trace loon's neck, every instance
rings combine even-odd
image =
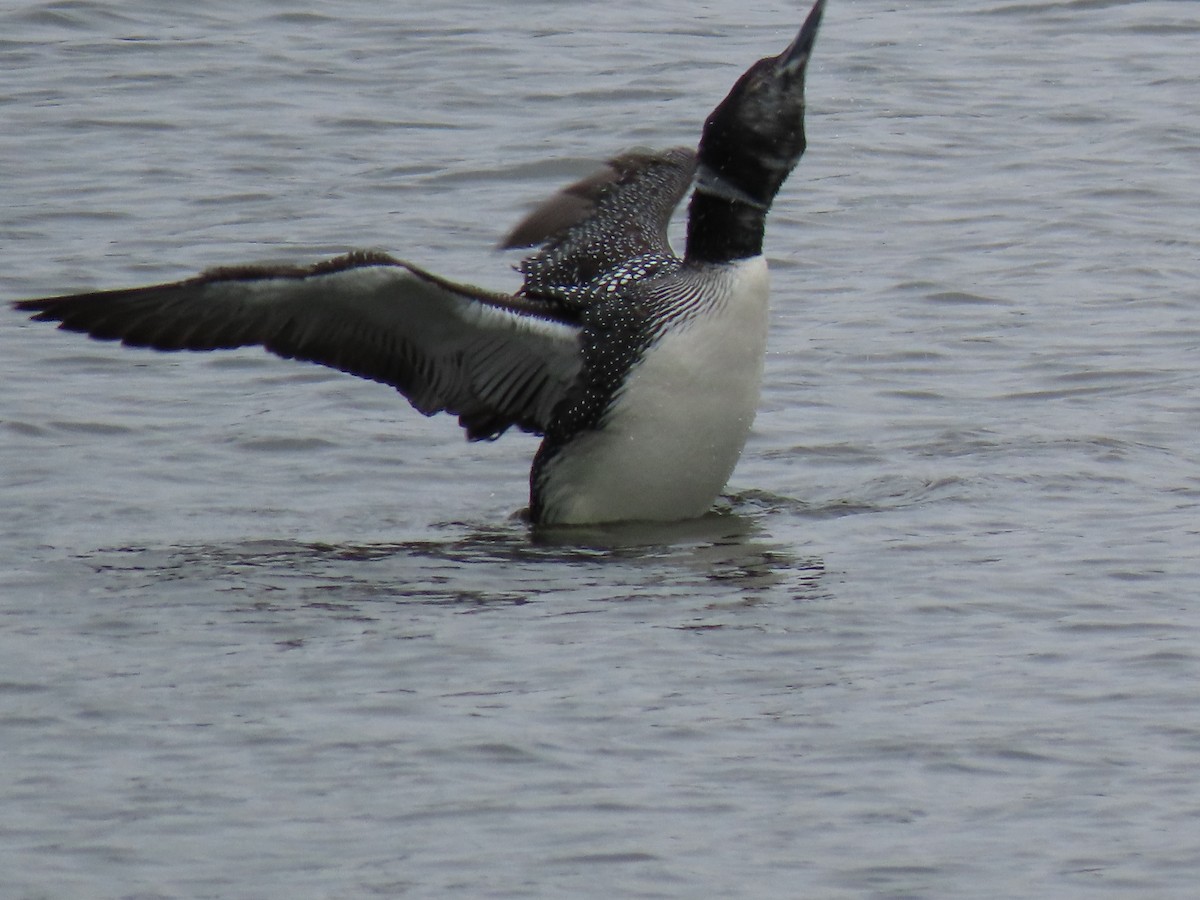
[[[685,263],[721,264],[761,255],[767,206],[747,198],[721,196],[698,188],[691,198],[688,215]]]

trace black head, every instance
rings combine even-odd
[[[805,72],[825,6],[825,0],[817,0],[796,38],[781,55],[759,60],[740,77],[726,97],[707,118],[699,147],[697,192],[720,198],[745,202],[766,210],[805,150],[804,109]]]

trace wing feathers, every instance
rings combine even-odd
[[[377,251],[357,251],[311,266],[228,266],[176,283],[24,301],[15,307],[95,338],[166,351],[201,351],[259,345],[282,357],[310,361],[394,386],[422,413],[454,412],[471,439],[494,438],[511,426],[544,434],[555,408],[578,378],[582,365],[581,322],[596,293],[630,264],[645,272],[668,270],[677,263],[666,236],[671,214],[693,180],[695,153],[678,148],[664,152],[634,151],[611,160],[604,169],[566,188],[534,211],[507,237],[506,246],[540,245],[540,250],[523,261],[524,287],[518,295],[502,295],[451,282]]]
[[[676,261],[668,240],[668,228],[673,212],[691,184],[696,165],[694,152],[684,147],[660,152],[635,150],[612,159],[601,170],[564,188],[527,215],[504,240],[502,247],[540,246],[540,250],[523,260],[519,270],[525,275],[524,295],[553,299],[569,308],[588,303],[589,295],[579,291],[632,261],[651,258],[666,266]]]
[[[580,368],[578,326],[545,304],[449,282],[381,253],[360,251],[308,267],[224,267],[177,283],[25,301],[14,305],[41,320],[59,321],[61,328],[87,333],[95,338],[166,351],[227,349],[257,344],[282,357],[314,362],[394,386],[422,413],[455,412],[471,439],[494,438],[512,425],[542,434],[556,405],[574,381]]]

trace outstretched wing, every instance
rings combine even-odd
[[[211,350],[260,345],[279,356],[314,362],[396,387],[421,413],[455,412],[470,439],[494,438],[512,425],[543,434],[554,408],[575,380],[580,368],[579,326],[544,303],[451,283],[382,253],[360,251],[309,267],[228,267],[176,283],[24,301],[14,307],[95,338],[162,350]]]
[[[677,265],[667,234],[672,214],[692,182],[696,166],[695,153],[685,147],[662,151],[635,150],[610,160],[602,169],[556,193],[522,220],[500,245],[504,248],[540,246],[540,251],[526,258],[519,267],[525,278],[524,295],[556,300],[570,307],[588,303],[597,284],[616,273],[633,269],[640,278]]]

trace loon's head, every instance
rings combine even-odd
[[[817,0],[794,41],[780,55],[759,60],[740,77],[726,97],[706,119],[698,151],[697,192],[722,199],[737,201],[766,210],[805,150],[804,111],[805,72],[826,1]]]

